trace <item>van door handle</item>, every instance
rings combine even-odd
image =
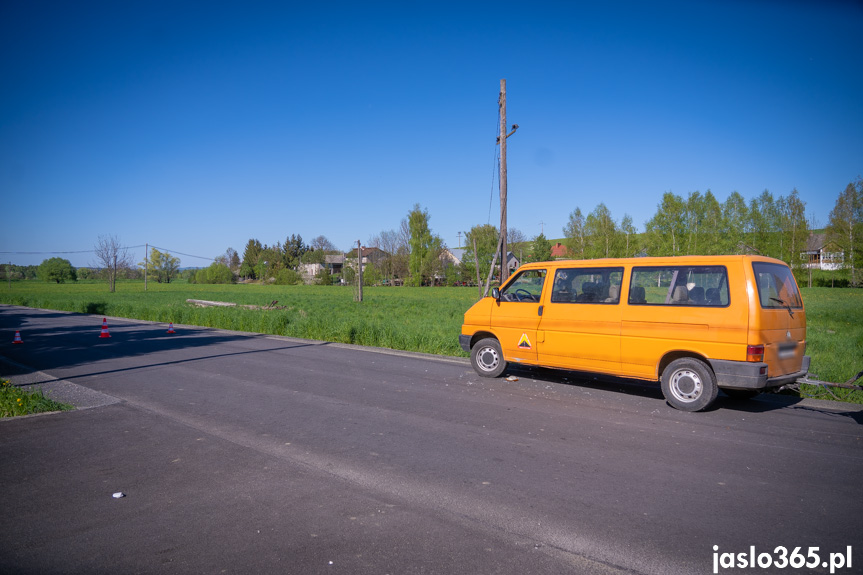
[[[541,304],[538,309],[538,316],[542,316],[543,314],[543,307]]]

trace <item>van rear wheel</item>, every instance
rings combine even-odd
[[[500,376],[506,370],[506,362],[503,357],[499,342],[493,338],[486,338],[479,341],[471,350],[471,364],[479,376],[492,378]]]
[[[664,370],[661,377],[661,385],[663,394],[669,404],[676,409],[693,412],[705,409],[713,403],[718,394],[715,376],[709,366],[700,360],[693,358],[682,358],[671,362]]]

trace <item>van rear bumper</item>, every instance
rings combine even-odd
[[[810,357],[804,355],[800,371],[793,373],[771,378],[769,376],[766,363],[745,362],[721,360],[708,360],[716,376],[717,384],[720,388],[741,389],[760,389],[776,387],[793,382],[807,374],[810,366]]]

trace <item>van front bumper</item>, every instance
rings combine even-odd
[[[720,388],[739,389],[762,389],[776,387],[787,384],[807,375],[810,364],[810,356],[803,356],[801,371],[776,377],[769,377],[766,363],[745,362],[721,360],[708,360],[716,376],[717,384]]]

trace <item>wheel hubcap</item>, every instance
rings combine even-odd
[[[698,374],[691,370],[679,370],[674,373],[670,381],[670,389],[675,398],[683,402],[691,402],[696,400],[702,394],[703,388],[702,382]]]
[[[478,363],[481,369],[485,371],[493,371],[497,366],[499,362],[499,358],[496,350],[490,347],[481,349],[477,356]]]

